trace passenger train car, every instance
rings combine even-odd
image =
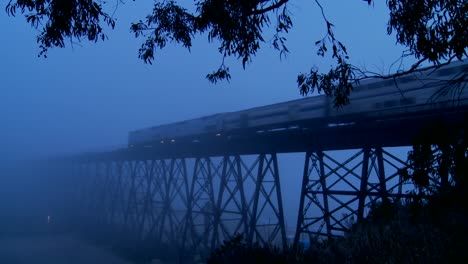
[[[233,112],[216,114],[199,118],[137,130],[129,133],[128,143],[129,147],[150,147],[156,144],[173,143],[180,140],[184,140],[196,143],[207,138],[214,137],[228,136],[239,131],[249,131],[253,133],[261,133],[271,131],[289,129],[301,129],[301,124],[305,122],[319,121],[328,126],[338,126],[353,122],[353,118],[378,117],[449,107],[454,104],[468,106],[468,89],[462,89],[449,85],[450,81],[464,73],[468,76],[468,62],[455,62],[436,70],[430,69],[396,78],[386,79],[369,79],[354,87],[350,97],[350,104],[340,108],[335,108],[331,99],[324,95],[311,97]]]

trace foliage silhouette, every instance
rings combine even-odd
[[[130,28],[136,37],[146,38],[139,50],[139,58],[150,65],[155,58],[156,51],[162,49],[171,41],[180,44],[185,48],[190,49],[193,38],[205,32],[209,41],[219,43],[218,49],[223,61],[218,69],[207,75],[208,80],[215,83],[221,80],[230,80],[229,68],[224,63],[225,58],[234,57],[240,60],[244,68],[250,62],[266,41],[268,32],[274,31],[271,43],[274,49],[282,56],[288,53],[286,34],[293,28],[293,19],[288,9],[291,0],[196,0],[194,11],[189,11],[188,4],[183,1],[168,0],[170,1],[155,1],[154,6],[145,19],[132,24]],[[395,0],[386,1],[389,11],[388,34],[395,33],[397,43],[409,48],[402,58],[409,56],[417,59],[416,63],[410,68],[388,76],[384,76],[366,71],[350,64],[348,52],[345,46],[333,32],[334,25],[329,21],[319,0],[315,0],[316,6],[321,12],[325,23],[326,35],[315,43],[319,57],[330,54],[337,64],[327,72],[314,67],[308,72],[299,74],[297,80],[300,93],[305,95],[317,90],[333,97],[336,106],[342,106],[349,103],[348,97],[356,83],[363,79],[372,77],[391,78],[419,70],[423,62],[429,62],[438,67],[455,59],[460,60],[467,56],[468,38],[467,30],[468,26],[468,2],[461,0],[448,1],[440,0],[423,1]],[[105,11],[106,2],[99,0],[10,0],[6,6],[6,11],[9,15],[24,14],[27,22],[41,31],[37,39],[41,50],[40,55],[46,56],[47,50],[53,47],[64,47],[66,38],[73,42],[87,39],[93,42],[106,39],[105,29],[104,25],[114,29],[115,23],[114,17]],[[373,4],[372,0],[365,0],[368,5]],[[116,0],[117,7],[121,0]]]

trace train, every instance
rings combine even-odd
[[[128,139],[128,147],[152,147],[158,144],[168,144],[180,141],[198,143],[204,139],[212,137],[229,137],[237,131],[251,131],[258,134],[268,131],[278,131],[288,129],[300,129],[300,124],[305,121],[318,120],[329,121],[326,126],[337,126],[349,124],[353,119],[348,117],[359,116],[359,117],[382,116],[393,114],[405,114],[417,111],[447,107],[455,104],[459,106],[468,106],[468,89],[463,89],[463,86],[450,85],[453,79],[468,75],[468,62],[457,61],[436,69],[431,68],[394,78],[375,78],[362,81],[354,87],[349,98],[351,103],[343,107],[336,108],[330,98],[324,95],[310,97],[233,112],[220,113],[193,119],[141,129],[129,132]]]

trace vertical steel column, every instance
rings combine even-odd
[[[220,244],[222,235],[225,239],[232,238],[234,234],[238,233],[241,229],[246,234],[248,234],[248,210],[243,187],[243,180],[241,168],[241,160],[239,155],[234,156],[225,156],[223,159],[223,168],[221,178],[221,182],[219,190],[217,203],[214,212],[214,229],[211,248],[215,248]],[[234,225],[226,225],[233,221],[235,221]],[[234,218],[224,218],[225,215],[233,217]],[[234,208],[227,208],[231,205],[234,205]],[[236,215],[240,215],[237,218]]]
[[[259,237],[256,239],[262,240],[263,238],[260,234],[256,234],[260,232],[258,232],[256,227],[257,227],[258,218],[257,213],[257,209],[259,201],[258,202],[259,198],[260,189],[262,186],[264,175],[263,171],[264,172],[263,168],[264,164],[264,159],[265,159],[263,154],[262,154],[257,158],[258,162],[258,171],[256,176],[256,180],[255,184],[256,186],[253,199],[253,206],[249,230],[250,230],[249,235],[249,242],[252,244],[254,240],[254,236],[256,235]],[[260,241],[263,242],[265,241]]]
[[[143,183],[144,193],[142,198],[143,206],[142,213],[139,224],[138,229],[138,237],[143,240],[145,237],[145,227],[147,224],[148,219],[147,219],[152,206],[152,183],[154,175],[154,160],[145,160],[144,163],[144,185]]]
[[[126,208],[124,212],[124,217],[123,230],[123,234],[126,236],[132,233],[130,221],[132,207],[132,203],[134,203],[136,199],[135,197],[136,173],[137,161],[130,161],[130,184],[126,201]]]
[[[142,234],[141,234],[146,216],[147,210],[145,201],[147,197],[147,178],[148,170],[147,166],[151,165],[145,160],[137,160],[132,162],[130,180],[131,178],[130,188],[128,194],[127,205],[128,203],[125,225],[128,232],[127,236],[133,239],[138,240],[142,239]]]
[[[170,202],[171,207],[174,217],[172,224],[173,225],[172,229],[176,231],[172,234],[176,236],[175,243],[179,246],[185,247],[185,239],[184,234],[185,226],[187,223],[188,200],[189,192],[189,185],[187,171],[187,167],[185,158],[180,159],[173,159],[171,163],[171,171],[173,193]]]
[[[164,184],[164,192],[161,216],[161,221],[159,227],[159,242],[164,243],[181,244],[184,229],[187,201],[186,196],[188,193],[188,180],[185,159],[172,159],[170,165],[169,173],[166,173],[163,180]],[[183,209],[176,210],[175,207],[183,207]]]
[[[298,213],[296,229],[294,240],[294,247],[297,247],[302,232],[305,231],[303,226],[305,221],[305,215],[306,211],[304,207],[305,200],[307,193],[308,189],[309,175],[309,166],[310,158],[312,154],[311,152],[307,152],[305,156],[304,168],[303,173],[302,181],[300,198],[299,203]]]
[[[276,191],[277,197],[278,209],[278,213],[277,217],[278,217],[280,231],[281,233],[283,249],[286,249],[287,245],[286,229],[285,225],[284,216],[284,212],[283,208],[282,197],[280,181],[279,173],[278,164],[276,153],[275,153],[273,157],[274,171]]]
[[[99,189],[99,197],[101,206],[100,211],[101,216],[100,223],[103,227],[103,231],[107,231],[107,229],[109,222],[109,216],[110,218],[109,212],[110,206],[109,201],[110,191],[112,187],[112,178],[111,167],[112,169],[111,161],[106,161],[102,163],[100,170],[101,185]]]
[[[185,230],[185,236],[190,244],[189,246],[192,251],[199,251],[206,254],[212,250],[209,238],[213,236],[213,230],[214,210],[215,202],[213,184],[213,179],[217,174],[217,168],[215,168],[210,158],[196,158],[194,166],[193,176],[191,184],[190,194],[188,200],[187,207],[187,224]]]
[[[322,192],[324,207],[324,217],[326,225],[327,231],[327,235],[330,240],[331,237],[331,231],[332,227],[330,221],[330,214],[328,198],[329,192],[327,185],[325,172],[324,161],[323,159],[324,155],[323,151],[319,151],[317,154],[319,162],[320,170],[320,183],[322,187]]]
[[[279,235],[281,245],[285,248],[287,244],[286,239],[286,232],[284,222],[284,217],[281,192],[277,159],[276,152],[268,158],[266,154],[259,155],[258,173],[256,179],[256,186],[253,199],[253,208],[251,214],[251,218],[249,230],[249,242],[253,243],[255,239],[258,242],[265,244],[274,244]],[[273,213],[274,223],[258,223],[259,220],[268,213]],[[260,230],[261,226],[263,228],[273,229],[266,231],[270,234],[263,234]],[[276,197],[276,201],[273,201],[273,195],[275,191]],[[267,205],[272,212],[266,212]],[[271,179],[266,179],[269,175]],[[260,198],[262,198],[262,203],[260,203]]]
[[[83,215],[83,220],[86,224],[89,233],[87,234],[98,235],[98,230],[100,233],[99,225],[102,224],[103,216],[102,210],[104,207],[102,199],[102,194],[103,182],[102,178],[104,177],[101,172],[100,169],[102,162],[100,161],[90,161],[85,164],[86,169],[85,172],[85,181],[86,181],[84,189],[85,195],[83,201],[86,208]]]
[[[170,238],[163,235],[167,235],[168,231],[170,236],[170,231],[167,230],[166,223],[166,219],[171,216],[169,216],[170,204],[169,200],[171,188],[171,169],[169,166],[169,173],[164,174],[162,190],[165,190],[160,194],[164,195],[160,198],[162,198],[162,207],[160,211],[160,219],[158,234],[158,242],[160,243],[167,242]],[[164,241],[165,239],[166,237],[166,241]]]
[[[244,189],[244,178],[243,176],[241,162],[242,164],[241,158],[238,154],[235,159],[236,163],[236,172],[235,176],[240,195],[241,205],[242,224],[244,227],[244,231],[243,229],[244,234],[248,234],[249,229],[248,222],[249,212],[249,208],[246,201]]]
[[[381,200],[385,202],[388,198],[388,195],[386,183],[387,180],[385,174],[385,169],[384,162],[382,146],[375,149],[375,150],[378,162],[378,169],[379,185],[380,189],[379,191]]]
[[[367,188],[368,184],[369,172],[369,167],[370,149],[368,148],[364,148],[363,153],[363,161],[361,178],[360,187],[359,199],[358,210],[358,221],[362,221],[364,217],[365,201],[368,194]]]
[[[112,230],[113,216],[112,208],[113,204],[113,198],[115,191],[117,179],[117,175],[115,171],[116,169],[116,162],[114,161],[108,161],[107,164],[106,173],[107,175],[105,187],[106,197],[106,207],[105,226],[107,230]]]
[[[158,243],[160,243],[162,239],[162,235],[164,235],[160,233],[162,223],[162,219],[165,217],[163,213],[164,209],[164,200],[166,196],[165,189],[165,182],[167,171],[167,165],[165,160],[154,160],[155,170],[153,179],[151,183],[151,203],[152,207],[149,213],[149,230],[147,236],[149,240],[154,240]]]
[[[114,164],[114,173],[115,173],[114,177],[115,181],[113,186],[111,195],[110,200],[110,227],[114,232],[118,230],[121,218],[122,212],[124,207],[122,197],[123,199],[123,184],[124,162],[120,161],[116,161]]]

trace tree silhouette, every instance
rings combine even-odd
[[[231,77],[228,66],[224,64],[224,57],[237,57],[244,67],[251,61],[265,41],[265,30],[274,28],[273,46],[281,55],[288,52],[286,35],[293,26],[293,21],[288,9],[290,0],[195,0],[195,11],[189,11],[186,7],[190,4],[184,1],[168,0],[170,1],[155,1],[153,8],[144,20],[132,24],[130,28],[136,37],[146,38],[139,50],[139,57],[146,63],[153,63],[156,50],[163,49],[168,42],[176,42],[189,49],[194,38],[202,33],[207,33],[209,41],[216,41],[220,43],[218,49],[222,57],[222,62],[218,69],[207,75],[208,80],[215,83],[221,80],[229,80]],[[300,93],[304,95],[317,90],[333,97],[336,107],[348,104],[348,97],[354,85],[363,79],[372,77],[389,78],[420,70],[422,64],[427,61],[436,67],[465,58],[468,44],[468,2],[464,0],[388,0],[387,4],[389,11],[388,34],[395,33],[397,43],[407,47],[407,52],[401,56],[413,56],[418,60],[412,67],[389,76],[382,76],[364,71],[349,63],[349,56],[345,46],[334,34],[333,25],[327,18],[320,0],[314,0],[317,8],[321,11],[326,27],[326,35],[315,43],[318,55],[323,56],[330,53],[337,63],[330,71],[324,73],[315,68],[306,73],[299,74],[297,80]],[[6,11],[9,15],[24,14],[28,23],[40,30],[37,40],[41,49],[40,56],[46,56],[48,48],[57,47],[65,47],[65,40],[78,41],[86,39],[93,42],[106,39],[105,26],[114,29],[115,19],[104,10],[105,0],[10,0],[6,6]],[[372,0],[364,0],[369,5],[373,4]]]

